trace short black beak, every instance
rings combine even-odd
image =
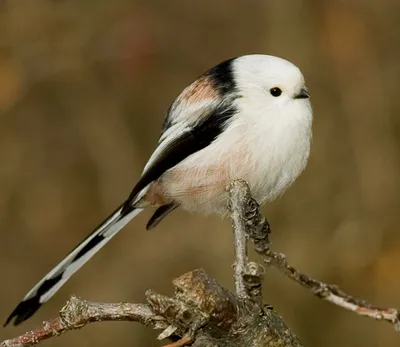
[[[310,98],[310,94],[307,89],[308,88],[301,88],[300,92],[294,95],[293,98],[296,99],[305,99]]]

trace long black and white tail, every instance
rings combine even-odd
[[[115,235],[132,219],[140,213],[142,209],[124,209],[125,204],[123,204],[73,250],[54,268],[40,281],[30,290],[14,310],[8,318],[4,326],[6,326],[15,316],[14,325],[18,325],[33,315],[39,309],[41,305],[49,300],[74,273],[82,266],[98,251]]]

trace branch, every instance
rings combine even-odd
[[[254,213],[254,208],[257,204],[250,205],[245,204],[248,192],[242,188],[243,182],[235,182],[229,187],[230,197],[230,205],[235,241],[235,255],[234,278],[236,286],[236,294],[232,293],[223,287],[214,279],[201,270],[192,271],[174,280],[175,296],[168,297],[149,289],[146,294],[147,304],[131,304],[125,303],[109,304],[89,302],[73,297],[61,311],[59,317],[44,322],[43,327],[32,331],[14,339],[4,341],[0,347],[19,347],[32,346],[44,340],[64,333],[69,330],[79,329],[88,323],[113,320],[135,321],[164,331],[159,335],[159,339],[172,338],[176,341],[166,347],[178,347],[190,344],[194,347],[218,346],[223,347],[304,347],[295,335],[286,327],[281,318],[271,307],[262,305],[261,292],[264,270],[262,266],[247,260],[247,235],[249,230],[264,232],[262,236],[269,231],[268,224],[265,219]],[[250,229],[249,224],[250,218],[254,225]]]
[[[142,323],[144,325],[152,325],[156,328],[166,328],[168,325],[163,317],[156,315],[151,309],[149,305],[143,304],[117,303],[116,304],[89,302],[72,296],[65,306],[61,310],[58,317],[49,320],[44,322],[41,328],[28,332],[18,337],[3,341],[0,347],[20,347],[33,346],[46,339],[60,335],[70,330],[74,330],[82,328],[88,323],[105,321],[133,321]]]
[[[249,190],[246,181],[237,180],[232,182],[228,188],[230,196],[228,207],[232,222],[232,227],[234,234],[235,255],[234,272],[234,279],[237,296],[243,298],[250,298],[261,304],[262,300],[262,284],[264,277],[264,268],[259,264],[252,262],[248,262],[247,255],[247,240],[249,236],[249,222],[251,219],[254,229],[256,224],[264,236],[261,237],[268,239],[269,231],[269,225],[265,218],[258,218],[253,212],[254,204],[248,205]]]
[[[158,339],[177,336],[178,340],[167,347],[178,347],[193,343],[192,346],[199,347],[213,346],[217,345],[221,347],[302,347],[299,341],[284,324],[278,314],[268,307],[262,308],[251,301],[243,300],[223,287],[202,270],[195,270],[184,275],[173,281],[175,288],[175,294],[172,298],[157,293],[152,290],[147,291],[146,296],[148,304],[133,304],[123,303],[109,304],[89,302],[73,297],[60,312],[60,316],[43,323],[43,327],[32,331],[16,338],[4,341],[1,347],[23,347],[32,346],[46,339],[60,335],[67,331],[81,328],[88,323],[103,321],[135,321],[147,325],[151,325],[157,329],[164,329]]]
[[[240,188],[239,181],[233,181],[229,188],[231,198],[228,207],[229,208],[232,222],[232,227],[234,234],[234,239],[235,261],[233,266],[234,268],[234,281],[237,295],[242,298],[248,297],[243,277],[248,259],[247,258],[247,234],[245,220],[243,219],[245,203],[243,205],[243,199],[245,198],[246,190]]]
[[[335,285],[323,283],[308,276],[298,271],[288,263],[284,254],[276,253],[270,250],[269,233],[269,226],[267,222],[264,226],[265,230],[262,229],[264,217],[259,214],[259,206],[256,201],[252,198],[247,184],[242,181],[236,181],[236,189],[242,191],[242,204],[247,207],[247,215],[245,215],[245,222],[247,226],[247,231],[254,244],[256,251],[261,255],[265,257],[264,262],[268,265],[273,266],[285,275],[308,289],[315,295],[320,298],[341,307],[354,312],[359,315],[375,319],[376,320],[386,321],[394,324],[396,330],[400,330],[400,310],[393,308],[381,308],[363,300],[350,295],[339,288]]]
[[[275,267],[288,277],[310,290],[313,294],[322,299],[332,303],[338,306],[354,312],[359,315],[375,319],[375,320],[386,321],[394,324],[396,330],[400,331],[400,314],[398,309],[392,308],[381,308],[372,304],[367,301],[348,294],[335,285],[323,283],[297,271],[296,269],[289,265],[284,254],[280,254],[272,252],[265,254],[264,262]]]
[[[189,345],[193,347],[209,347],[213,346],[226,347],[303,347],[300,341],[285,325],[281,318],[270,306],[262,304],[261,294],[264,271],[263,266],[247,260],[247,239],[251,239],[257,252],[263,256],[265,264],[275,267],[287,276],[307,288],[318,297],[355,312],[360,315],[390,322],[399,327],[399,311],[395,309],[383,309],[351,296],[333,285],[326,284],[302,274],[287,263],[285,256],[271,251],[269,240],[270,228],[268,222],[259,212],[259,205],[251,196],[246,182],[239,180],[232,183],[229,187],[230,200],[229,207],[234,235],[235,252],[234,277],[236,293],[230,292],[202,270],[194,270],[174,280],[175,293],[172,298],[159,294],[149,289],[146,294],[147,304],[116,303],[112,304],[88,302],[73,296],[61,311],[59,317],[44,322],[42,327],[15,338],[3,341],[0,347],[21,347],[32,346],[46,339],[63,334],[67,331],[81,328],[88,323],[104,321],[132,321],[151,326],[156,329],[164,329],[158,339],[172,338],[175,342],[163,347],[179,347]]]

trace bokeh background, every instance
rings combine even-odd
[[[273,228],[273,249],[286,253],[291,263],[300,270],[321,280],[337,284],[347,291],[383,306],[400,307],[400,94],[400,2],[396,0],[364,1],[315,0],[311,1],[204,0],[200,1],[78,0],[0,0],[0,261],[0,317],[4,320],[29,289],[128,195],[157,141],[165,111],[176,95],[206,69],[227,58],[250,53],[264,53],[284,57],[299,66],[305,75],[311,93],[315,118],[312,154],[307,170],[284,196],[263,209]],[[204,218],[177,210],[153,232],[146,232],[144,226],[151,212],[143,213],[91,261],[46,305],[31,319],[20,327],[0,329],[0,340],[23,332],[54,315],[72,293],[93,301],[116,302],[120,301],[143,302],[145,289],[152,288],[171,295],[173,278],[201,266],[227,287],[233,288],[231,265],[233,260],[232,238],[229,222],[212,217]],[[316,298],[272,269],[267,269],[265,296],[307,346],[381,346],[390,347],[399,346],[400,336],[391,325],[362,318]],[[156,332],[139,325],[122,322],[93,324],[83,329],[46,342],[45,346],[159,346]]]

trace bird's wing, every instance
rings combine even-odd
[[[161,142],[149,160],[141,177],[135,186],[124,206],[124,211],[134,208],[134,204],[138,199],[140,192],[148,186],[152,182],[158,179],[165,172],[192,154],[206,147],[214,141],[223,131],[229,119],[233,116],[235,112],[234,108],[228,108],[216,107],[204,117],[202,121],[193,125],[184,125],[180,127],[176,126],[176,132],[172,133]]]
[[[186,158],[211,144],[224,130],[230,120],[237,111],[234,105],[235,93],[227,94],[218,89],[210,76],[204,75],[183,91],[170,108],[166,118],[158,146],[149,160],[145,167],[141,177],[133,189],[129,197],[124,206],[124,212],[134,208],[134,204],[138,201],[143,194],[144,189],[152,182],[160,178],[162,174],[179,163]]]

